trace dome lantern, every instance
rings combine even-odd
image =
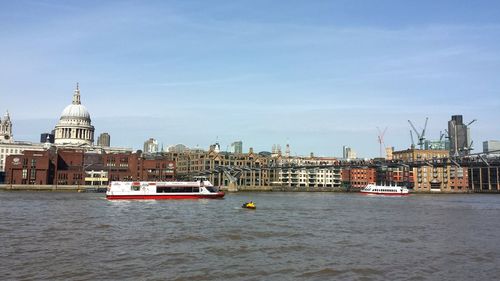
[[[80,95],[79,87],[79,83],[77,82],[75,91],[74,92],[72,104],[75,105],[79,105],[81,104]]]

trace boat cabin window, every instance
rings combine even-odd
[[[216,192],[215,188],[211,186],[205,186],[206,189],[210,192]]]
[[[186,193],[199,192],[199,187],[187,186],[157,186],[157,193]]]
[[[131,185],[131,190],[134,191],[139,191],[140,189],[140,185]]]

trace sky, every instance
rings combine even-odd
[[[351,146],[361,158],[379,156],[378,129],[387,128],[383,145],[400,150],[408,148],[411,143],[408,120],[412,120],[419,130],[428,116],[427,139],[438,139],[451,115],[462,114],[466,122],[478,119],[470,126],[476,152],[482,151],[482,141],[500,138],[500,1],[356,1],[263,1],[74,1],[0,1],[0,112],[10,111],[15,140],[38,141],[40,133],[53,130],[65,106],[71,103],[74,87],[79,81],[82,102],[90,112],[96,137],[103,132],[109,132],[112,146],[141,149],[144,141],[152,136],[165,146],[181,143],[193,147],[206,148],[217,141],[225,151],[233,141],[242,140],[244,152],[251,147],[256,151],[270,151],[273,144],[290,145],[292,155],[342,156],[342,145]]]

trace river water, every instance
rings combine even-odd
[[[498,280],[500,273],[500,195],[413,195],[406,197],[387,197],[337,193],[244,193],[228,194],[224,200],[107,201],[102,194],[35,192],[0,192],[0,279],[7,280],[311,280]],[[257,203],[257,210],[242,209],[240,204],[250,199]]]

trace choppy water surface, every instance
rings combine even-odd
[[[407,197],[384,197],[329,193],[248,193],[230,194],[223,200],[143,201],[107,201],[102,194],[0,192],[0,275],[2,280],[332,280],[493,280],[500,275],[500,195],[414,195]],[[256,201],[258,210],[242,210],[239,205],[248,200]]]

